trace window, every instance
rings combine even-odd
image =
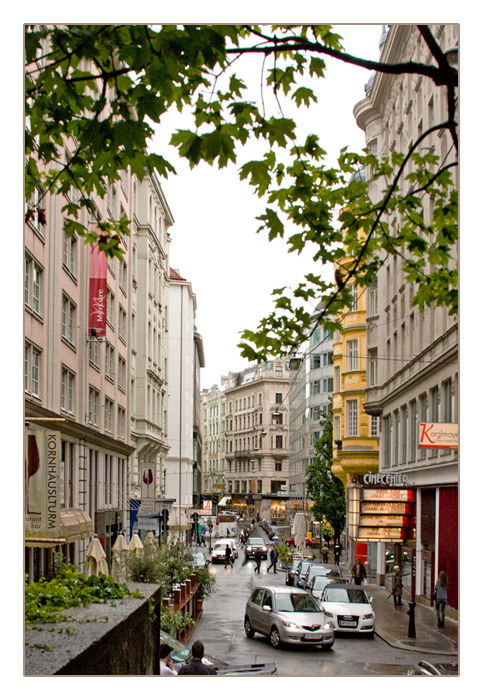
[[[331,377],[323,379],[323,392],[328,393],[332,393],[333,389],[333,379],[334,378]]]
[[[99,418],[99,391],[93,387],[89,387],[88,404],[88,415],[89,423],[97,426]]]
[[[272,423],[276,425],[280,425],[283,424],[283,415],[280,413],[276,413],[272,414]]]
[[[25,391],[35,396],[40,397],[41,395],[41,351],[35,347],[31,343],[25,342]]]
[[[450,379],[443,383],[444,410],[444,420],[448,423],[452,423],[454,419],[454,398],[452,388],[452,380]]]
[[[281,366],[276,366],[276,377],[282,377],[282,373],[283,371]]]
[[[347,437],[354,437],[358,436],[358,400],[357,399],[353,400],[347,400],[346,406],[347,408]]]
[[[113,184],[109,184],[107,188],[107,207],[112,217],[115,217],[116,213],[115,209],[116,201],[116,190]]]
[[[106,348],[105,353],[105,374],[108,379],[112,382],[114,381],[114,347],[110,343],[106,341],[105,348]]]
[[[322,360],[323,358],[323,366],[327,366],[332,363],[332,353],[323,353]]]
[[[62,328],[61,326],[62,339],[66,341],[71,345],[75,345],[76,308],[76,305],[67,295],[63,294],[62,303]]]
[[[341,420],[340,416],[335,416],[334,419],[334,439],[336,440],[340,440],[341,436],[341,429],[340,431]]]
[[[121,259],[120,263],[119,276],[119,283],[120,287],[123,292],[126,292],[127,288],[127,265],[125,261]]]
[[[351,295],[352,299],[351,306],[350,304],[349,310],[350,312],[354,312],[358,310],[358,294],[356,285],[353,283],[348,285],[348,289]]]
[[[409,461],[414,461],[416,457],[416,450],[419,439],[419,424],[417,402],[413,400],[410,405],[411,417],[411,432],[409,444]]]
[[[340,393],[341,389],[341,373],[340,366],[336,366],[335,369],[335,391]]]
[[[114,329],[114,296],[111,290],[107,287],[106,310],[106,319],[110,326]]]
[[[69,369],[63,366],[61,370],[60,405],[61,410],[65,411],[71,414],[74,414],[75,388],[75,374]]]
[[[283,449],[283,436],[279,435],[278,435],[276,436],[275,437],[275,448],[278,449]]]
[[[275,403],[278,405],[282,404],[283,398],[281,393],[276,393],[275,398]]]
[[[120,339],[125,341],[126,339],[127,314],[122,305],[119,305],[119,324],[118,333]]]
[[[105,397],[104,408],[104,426],[106,432],[113,433],[114,408],[114,403],[110,398]]]
[[[399,411],[395,411],[394,414],[394,459],[393,464],[398,466],[399,462],[399,455],[400,443],[399,445],[400,437],[400,415]]]
[[[277,472],[281,472],[282,470],[282,462],[278,461],[275,461],[275,471]]]
[[[35,232],[39,234],[41,238],[44,238],[45,230],[45,211],[42,207],[43,190],[36,188],[33,193],[31,200],[26,205],[26,219],[30,225],[34,228]]]
[[[311,447],[313,447],[315,443],[320,437],[320,431],[315,431],[311,433],[310,434],[309,443]]]
[[[392,439],[392,425],[391,416],[386,416],[384,419],[384,428],[385,450],[384,454],[385,464],[386,468],[391,466],[391,453],[392,447],[391,443]]]
[[[120,354],[118,357],[118,388],[123,391],[127,390],[126,389],[126,361]]]
[[[313,370],[313,369],[317,369],[321,367],[321,358],[319,354],[315,354],[317,355],[312,355],[311,358],[310,368]]]
[[[349,340],[347,343],[348,365],[348,371],[353,371],[358,370],[358,340]]]
[[[368,381],[368,386],[372,387],[377,385],[378,356],[377,349],[370,349],[368,352]]]
[[[401,463],[404,464],[407,462],[408,449],[408,410],[407,406],[403,406],[401,410],[402,416],[402,421],[401,450]]]
[[[43,270],[39,263],[32,258],[30,255],[26,255],[25,260],[25,303],[29,309],[41,316],[42,314],[43,300]]]
[[[89,351],[89,363],[97,369],[99,369],[99,344],[96,338],[88,341]]]
[[[371,416],[371,437],[379,437],[380,431],[380,420],[379,416]]]
[[[315,395],[320,393],[320,380],[314,380],[311,384],[311,395]]]
[[[73,236],[68,236],[64,230],[63,235],[63,267],[75,278],[77,278],[77,258],[78,244],[77,237]]]

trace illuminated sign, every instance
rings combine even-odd
[[[428,423],[419,423],[419,448],[442,449],[457,449],[459,436],[458,429],[458,424]]]
[[[415,493],[413,489],[401,489],[393,488],[379,489],[363,488],[359,486],[355,486],[348,489],[348,528],[349,536],[353,541],[364,542],[374,541],[389,542],[402,542],[412,539],[415,525],[415,520],[413,516],[413,504],[415,500]],[[400,474],[399,484],[407,483],[407,478]]]

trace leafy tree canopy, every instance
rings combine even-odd
[[[259,217],[260,228],[270,239],[285,238],[290,252],[300,253],[309,243],[315,247],[314,261],[331,264],[344,254],[353,260],[336,285],[324,281],[322,275],[308,274],[294,290],[274,289],[274,311],[253,331],[242,332],[241,354],[254,362],[281,355],[311,335],[309,302],[321,305],[319,320],[327,329],[338,326],[334,319],[349,302],[348,282],[365,288],[373,279],[387,255],[401,256],[406,280],[415,284],[413,303],[422,307],[435,303],[457,313],[457,272],[449,265],[457,233],[457,197],[450,174],[456,163],[440,163],[428,147],[427,138],[432,131],[447,129],[456,147],[455,94],[458,77],[427,26],[417,26],[435,60],[429,63],[386,64],[351,56],[344,51],[342,38],[328,25],[279,26],[235,25],[38,25],[25,28],[26,198],[31,203],[26,219],[35,213],[44,218],[43,193],[78,194],[66,200],[64,210],[67,234],[82,236],[89,244],[97,240],[108,256],[123,256],[120,235],[130,232],[127,218],[99,220],[100,237],[82,224],[81,212],[87,210],[91,219],[95,216],[94,197],[104,197],[109,183],[117,182],[128,167],[141,180],[147,172],[157,171],[161,177],[170,177],[176,170],[162,155],[149,152],[148,143],[163,115],[172,108],[192,111],[193,127],[173,132],[171,142],[192,167],[202,162],[224,169],[230,161],[239,165],[239,178],[248,181],[267,205]],[[448,119],[423,133],[407,154],[392,152],[391,157],[378,160],[368,152],[358,154],[342,149],[337,168],[324,164],[326,154],[316,133],[299,139],[295,120],[284,116],[283,105],[290,102],[302,109],[317,101],[317,92],[303,81],[326,76],[326,56],[373,70],[394,74],[413,73],[448,89]],[[260,53],[263,57],[261,104],[251,99],[243,75],[243,56]],[[382,201],[370,201],[367,183],[352,175],[370,166],[372,178],[384,182]],[[243,163],[243,148],[247,143],[259,142],[263,155]],[[425,219],[423,197],[429,195],[434,203],[432,221]],[[400,217],[396,233],[386,223],[388,215]],[[276,108],[269,114],[264,96],[271,92]],[[413,163],[408,175],[404,168],[410,159]]]
[[[337,541],[345,526],[346,512],[346,506],[344,485],[331,471],[333,455],[333,446],[332,413],[331,408],[321,421],[322,429],[322,435],[315,443],[315,459],[306,468],[307,482],[307,493],[314,503],[313,510],[314,518],[322,522],[324,518],[330,523],[334,530],[334,536]]]

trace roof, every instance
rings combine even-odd
[[[170,269],[170,279],[180,281],[187,282],[186,278],[182,277],[179,271],[175,269],[171,268]]]
[[[330,589],[337,588],[341,588],[351,590],[365,590],[363,586],[354,584],[346,583],[341,583],[335,582],[331,584],[330,584],[326,587],[326,591],[329,587]]]

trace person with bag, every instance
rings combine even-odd
[[[352,579],[356,585],[362,585],[367,576],[365,566],[361,562],[359,557],[356,562],[353,566],[351,570],[351,575]]]
[[[435,603],[438,621],[438,627],[444,627],[445,613],[445,607],[448,603],[447,592],[449,581],[446,573],[442,570],[439,575],[432,597]]]
[[[402,584],[402,576],[399,565],[395,565],[393,570],[392,589],[392,594],[394,599],[394,603],[395,607],[399,607],[403,605],[401,601],[403,585]]]

